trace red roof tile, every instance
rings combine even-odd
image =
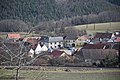
[[[117,37],[116,42],[120,42],[120,37]]]
[[[8,33],[7,38],[12,39],[17,39],[21,38],[20,34],[9,34]]]
[[[56,57],[60,57],[64,52],[65,51],[61,51],[55,50],[51,53],[50,54],[51,56]]]

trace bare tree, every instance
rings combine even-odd
[[[3,52],[0,52],[0,61],[1,59],[0,64],[3,65],[12,66],[16,66],[16,71],[15,80],[19,80],[19,73],[22,67],[28,65],[32,65],[30,64],[34,63],[35,60],[39,57],[45,54],[44,52],[39,54],[35,56],[29,60],[27,60],[28,58],[27,53],[29,52],[30,48],[30,46],[26,46],[24,41],[23,41],[16,43],[6,43],[3,39],[2,44],[2,46],[0,46],[0,50]],[[25,37],[31,33],[34,28],[34,27],[30,29],[28,33],[26,33]]]

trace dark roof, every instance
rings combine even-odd
[[[49,54],[52,55],[54,57],[59,57],[65,52],[63,51],[55,50],[51,53]]]
[[[41,37],[40,41],[43,42],[59,42],[63,41],[63,37],[60,36],[56,37],[51,37],[45,36],[41,36]]]
[[[69,35],[70,36],[66,36],[65,39],[66,40],[76,40],[77,38],[77,36]]]
[[[103,49],[105,50],[101,49],[82,49],[82,52],[84,59],[91,59],[95,60],[104,59],[110,54],[110,55],[115,56],[117,55],[117,50],[113,49]]]
[[[41,36],[40,41],[43,42],[49,42],[49,37],[47,36]]]
[[[100,44],[86,44],[85,47],[84,45],[82,49],[104,49],[102,48],[107,49],[111,47],[110,44],[104,44],[98,43]]]
[[[96,33],[95,37],[93,38],[103,38],[101,39],[105,38],[109,38],[110,39],[112,35],[112,33]]]
[[[119,50],[120,48],[120,43],[116,44],[113,44],[115,45],[111,48],[114,49]]]

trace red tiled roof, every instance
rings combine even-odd
[[[120,42],[120,37],[117,37],[116,42]]]
[[[7,38],[12,39],[17,39],[21,38],[20,34],[9,34],[8,33]]]
[[[81,39],[83,41],[87,40],[89,37],[86,35],[84,35],[80,37],[77,39]]]
[[[37,44],[38,42],[38,40],[36,39],[29,39],[29,38],[25,41],[32,44]]]
[[[64,52],[65,51],[61,51],[55,50],[51,53],[50,54],[51,56],[56,57],[60,57]]]

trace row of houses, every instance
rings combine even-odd
[[[75,61],[73,60],[77,59],[81,62],[85,62],[100,63],[100,61],[105,59],[108,55],[114,56],[119,56],[120,44],[120,31],[116,31],[115,33],[97,33],[93,35],[89,34],[87,35],[77,36],[70,38],[66,36],[62,37],[63,36],[52,37],[48,36],[32,37],[21,38],[20,34],[8,34],[6,40],[6,42],[10,42],[8,41],[15,43],[20,43],[21,41],[25,43],[25,45],[30,45],[30,46],[27,53],[28,57],[34,58],[35,55],[39,55],[40,54],[43,52],[47,52],[47,54],[46,55],[50,57],[46,57],[51,59],[54,58],[65,57],[66,60],[71,61]],[[50,59],[46,59],[42,61],[49,60]],[[42,63],[44,63],[43,61]]]
[[[9,34],[8,33],[7,38],[6,40],[10,42],[10,40],[14,42],[16,42],[20,40],[20,39],[24,39],[24,41],[29,42],[34,44],[35,43],[41,42],[40,43],[40,44],[44,44],[49,48],[56,48],[69,47],[78,46],[84,43],[92,44],[99,43],[115,42],[120,42],[120,31],[117,31],[113,33],[105,32],[107,33],[100,33],[100,32],[93,35],[91,34],[79,36],[70,37],[68,36],[59,36],[55,37],[45,36],[31,37],[23,38],[19,35],[21,34]]]

